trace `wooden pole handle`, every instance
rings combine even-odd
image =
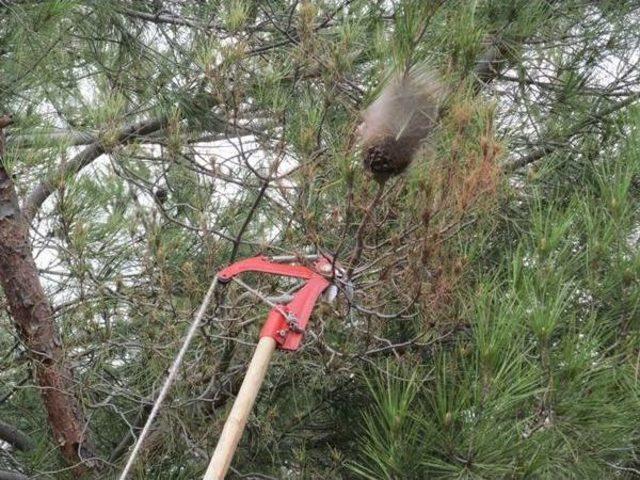
[[[276,347],[276,343],[273,338],[265,336],[260,338],[238,394],[225,424],[203,480],[223,480],[232,460],[234,454],[241,437],[248,418],[266,373],[272,355]]]

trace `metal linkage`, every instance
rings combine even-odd
[[[304,286],[293,295],[293,299],[288,303],[274,305],[268,302],[273,308],[269,313],[265,324],[260,333],[260,338],[267,336],[274,339],[279,349],[293,351],[299,349],[312,311],[318,298],[331,284],[329,274],[335,269],[331,259],[320,257],[313,263],[313,268],[295,263],[284,263],[276,262],[265,256],[256,256],[235,263],[225,268],[218,273],[219,282],[227,283],[242,273],[252,271],[302,279],[306,280]],[[248,288],[252,293],[259,294],[255,290]]]

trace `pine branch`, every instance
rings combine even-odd
[[[606,119],[609,116],[633,104],[640,99],[640,93],[636,93],[621,101],[616,102],[599,112],[594,113],[583,120],[570,127],[562,139],[547,143],[538,149],[533,151],[526,155],[517,159],[511,161],[507,161],[503,166],[504,171],[511,172],[520,169],[545,157],[561,149],[568,144],[569,140],[586,128]]]
[[[54,174],[41,182],[29,193],[22,205],[23,214],[28,222],[32,221],[37,211],[50,195],[59,187],[61,179],[71,176],[77,173],[107,151],[101,141],[97,140],[70,160],[61,165]],[[145,136],[160,130],[167,124],[169,118],[165,116],[133,124],[125,127],[118,133],[116,143],[120,145],[125,145]]]
[[[0,439],[10,444],[16,448],[23,451],[31,451],[34,447],[34,442],[29,436],[21,431],[17,428],[9,424],[0,421]]]

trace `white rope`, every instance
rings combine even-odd
[[[167,395],[171,386],[175,379],[180,366],[191,342],[193,339],[210,302],[217,284],[218,276],[216,275],[213,280],[205,297],[197,312],[186,336],[179,352],[169,370],[168,375],[158,396],[154,403],[153,407],[141,433],[137,440],[119,480],[125,480],[135,461],[144,440],[150,432],[151,425],[159,410],[163,401]]]

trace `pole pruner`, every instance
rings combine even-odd
[[[239,261],[221,270],[218,274],[218,282],[227,283],[244,272],[257,272],[302,279],[305,283],[293,296],[289,302],[274,305],[268,314],[266,321],[260,332],[259,340],[239,391],[225,424],[203,480],[222,480],[227,472],[265,375],[272,355],[276,348],[287,351],[297,351],[300,347],[313,309],[320,295],[330,287],[335,288],[332,284],[344,271],[331,258],[324,256],[317,257],[310,266],[303,265],[293,257],[275,257],[257,256]]]

